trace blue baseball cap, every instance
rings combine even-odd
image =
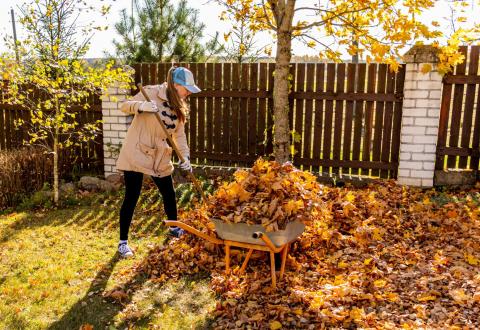
[[[177,67],[173,72],[172,74],[173,82],[179,84],[183,86],[192,93],[196,93],[201,92],[201,89],[197,86],[195,84],[193,75],[191,71],[184,67]]]

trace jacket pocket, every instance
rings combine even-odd
[[[156,154],[157,149],[155,148],[150,147],[140,142],[138,142],[136,146],[136,151],[134,158],[135,163],[140,167],[151,170],[153,170]]]
[[[171,157],[172,153],[172,149],[169,145],[165,143],[165,145],[161,148],[160,149],[161,151],[157,153],[157,158],[155,162],[155,172],[160,175],[166,171],[168,171],[172,168]]]

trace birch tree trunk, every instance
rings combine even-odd
[[[295,5],[295,1],[290,0],[286,1],[276,1],[272,7],[277,27],[276,33],[277,35],[277,45],[273,95],[274,101],[274,156],[276,161],[283,163],[289,160],[290,131],[289,122],[289,101],[288,97],[289,93],[289,84],[288,79],[291,56],[292,24]]]
[[[54,135],[53,147],[54,159],[54,164],[53,162],[54,170],[53,168],[54,174],[54,182],[53,186],[54,196],[54,201],[55,205],[58,205],[59,199],[59,165],[58,167],[59,161],[59,146],[58,148],[59,142],[59,128],[57,123],[56,125]],[[56,100],[56,118],[58,118],[59,114],[59,110],[58,97]]]

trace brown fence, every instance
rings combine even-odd
[[[94,140],[88,142],[84,142],[78,147],[71,147],[60,152],[60,165],[62,176],[67,177],[80,173],[90,173],[103,174],[103,134],[99,134]],[[22,119],[27,122],[30,122],[29,115],[29,111],[17,105],[3,104],[0,101],[0,150],[12,150],[20,147],[29,140],[27,130],[16,127],[15,122],[18,119]],[[90,107],[87,111],[80,106],[73,110],[79,112],[76,119],[82,125],[95,122],[102,119],[102,107],[100,98],[97,96],[92,96],[89,101]]]
[[[469,48],[462,46],[460,50],[467,60],[456,66],[453,73],[445,76],[443,80],[443,86],[437,147],[436,170],[452,169],[470,169],[478,171],[479,166],[480,116],[480,74],[478,70],[480,53],[480,46],[473,46]]]
[[[357,175],[368,175],[395,178],[397,174],[404,77],[404,67],[397,73],[390,72],[385,64],[372,64],[299,63],[291,65],[292,89],[290,95],[290,125],[295,142],[293,146],[295,164],[309,170],[327,173],[337,173]],[[273,89],[274,63],[239,64],[235,63],[184,63],[194,74],[202,92],[191,96],[190,101],[191,111],[188,128],[188,135],[192,157],[200,164],[249,165],[259,156],[270,156],[273,151],[272,140],[273,117]],[[163,83],[171,63],[142,63],[134,65],[136,83],[141,82],[145,85]]]

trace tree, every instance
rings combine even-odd
[[[258,30],[269,31],[274,35],[276,43],[276,59],[274,83],[274,154],[277,161],[284,162],[289,159],[289,139],[288,104],[289,84],[288,79],[292,48],[292,40],[297,39],[303,41],[310,47],[318,47],[323,58],[339,61],[341,53],[338,48],[345,47],[350,55],[359,54],[366,54],[366,60],[390,64],[392,70],[398,69],[402,49],[414,40],[438,38],[441,33],[420,22],[419,17],[422,12],[433,7],[434,2],[429,0],[400,2],[387,0],[341,0],[316,2],[311,5],[297,5],[296,0],[215,0],[229,10],[248,5],[249,11],[238,13],[249,19],[250,25]],[[336,48],[328,43],[332,41]]]
[[[132,4],[135,8],[129,16],[124,8],[121,14],[121,20],[115,24],[115,28],[122,40],[114,42],[118,56],[122,58],[128,63],[136,62],[176,61],[190,61],[194,62],[209,56],[209,54],[218,53],[221,49],[218,42],[218,34],[211,40],[204,45],[201,41],[206,24],[199,21],[198,10],[188,7],[187,0],[181,0],[175,8],[168,0],[144,0],[140,3],[134,0]]]
[[[29,121],[18,120],[16,124],[27,131],[30,138],[28,144],[41,147],[53,154],[54,164],[54,202],[59,203],[59,153],[61,149],[78,145],[95,137],[99,132],[99,123],[80,125],[76,119],[79,111],[88,111],[89,105],[88,99],[92,94],[106,91],[109,86],[118,82],[124,87],[128,87],[131,75],[120,68],[114,68],[111,62],[104,65],[91,66],[79,58],[88,50],[90,35],[79,41],[78,36],[81,31],[76,22],[83,10],[87,12],[94,9],[84,3],[72,0],[36,0],[21,7],[22,15],[20,22],[23,26],[26,36],[24,40],[17,42],[20,53],[20,62],[14,61],[11,53],[0,57],[0,71],[6,82],[4,102],[21,105],[29,111]],[[83,32],[91,32],[100,27],[91,25],[83,27]],[[104,6],[104,14],[108,12]],[[14,45],[10,42],[10,48]]]
[[[251,28],[249,18],[242,13],[249,12],[251,3],[247,2],[240,2],[242,3],[233,4],[222,13],[220,17],[221,20],[228,20],[232,22],[232,29],[228,33],[224,33],[224,38],[226,43],[225,50],[227,60],[232,60],[238,63],[242,63],[246,61],[251,62],[257,61],[261,53],[264,52],[269,55],[271,54],[271,47],[257,47],[255,37],[257,32],[254,24]]]

